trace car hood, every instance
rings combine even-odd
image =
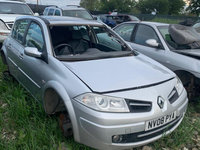
[[[69,69],[93,91],[102,93],[105,92],[113,92],[117,90],[123,90],[133,88],[138,88],[142,86],[152,85],[153,84],[162,82],[168,80],[176,75],[163,66],[149,58],[145,56],[130,56],[128,57],[115,58],[107,59],[93,60],[89,61],[71,62],[63,62],[64,65]]]
[[[14,14],[0,14],[0,20],[3,20],[5,22],[14,22],[16,18],[17,17],[22,16],[24,15]]]
[[[188,56],[195,57],[200,59],[200,49],[188,49],[190,50],[186,49],[188,50],[175,50],[175,52],[183,54]]]

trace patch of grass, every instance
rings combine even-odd
[[[177,23],[181,22],[181,20],[171,19],[159,18],[157,17],[152,20],[150,21],[155,22],[165,23],[172,24],[179,24]]]
[[[72,138],[68,139],[64,138],[58,126],[57,116],[47,116],[44,111],[41,105],[30,96],[23,87],[16,82],[9,78],[7,80],[3,79],[2,72],[6,69],[0,60],[0,150],[8,149],[9,150],[62,150],[66,148],[70,150],[89,150],[92,148],[76,143]],[[196,140],[200,138],[199,134],[200,132],[200,115],[196,112],[200,107],[200,103],[196,104],[190,104],[188,111],[183,121],[179,127],[171,134],[149,145],[151,147],[154,149],[159,150],[163,148],[174,149],[179,149],[190,146],[200,148],[200,141]],[[139,147],[138,150],[142,149],[142,147]]]

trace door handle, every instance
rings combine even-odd
[[[9,49],[11,49],[11,44],[9,43],[7,47]]]
[[[19,58],[22,59],[23,59],[23,53],[20,53]]]

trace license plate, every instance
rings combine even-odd
[[[153,120],[147,121],[146,124],[145,131],[151,130],[155,128],[159,127],[168,123],[172,121],[176,118],[176,112],[172,112],[174,113],[169,114]]]

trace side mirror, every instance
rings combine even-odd
[[[37,58],[41,58],[42,57],[42,53],[38,51],[38,49],[34,47],[25,47],[25,49],[24,53],[29,56]]]
[[[39,13],[34,13],[34,16],[39,16]]]
[[[147,41],[146,39],[146,44],[152,47],[158,48],[160,45],[155,39],[148,39]]]

